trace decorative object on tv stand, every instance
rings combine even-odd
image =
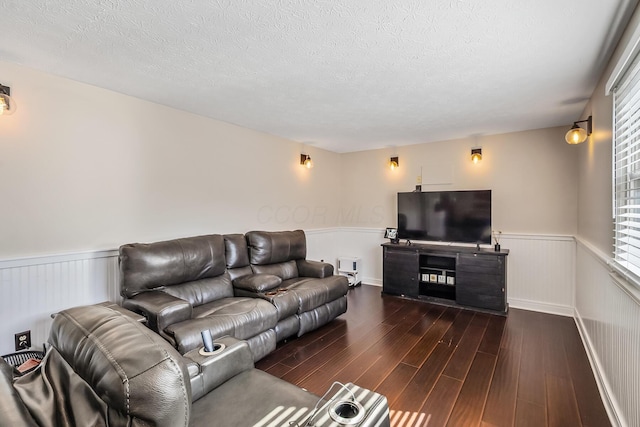
[[[301,154],[300,157],[300,164],[304,166],[309,169],[310,169],[313,167],[313,163],[311,159],[311,156],[307,154]]]
[[[17,107],[17,105],[13,99],[10,95],[11,91],[10,87],[0,84],[0,115],[10,115],[14,113]]]
[[[395,170],[395,169],[399,168],[399,159],[396,155],[396,157],[390,157],[389,166],[391,170]]]
[[[361,259],[354,257],[338,257],[338,274],[347,277],[350,287],[354,287],[361,284],[360,273],[361,275]]]
[[[502,232],[502,231],[497,230],[499,231],[494,231],[492,232],[495,243],[494,248],[495,252],[500,252],[501,248],[500,244],[500,240]]]
[[[471,159],[475,165],[476,164],[482,160],[482,149],[481,147],[471,148]]]
[[[386,228],[385,234],[384,237],[390,239],[391,243],[395,244],[399,243],[398,232],[397,228]]]
[[[592,116],[589,116],[586,120],[576,121],[571,128],[565,135],[565,139],[567,143],[572,145],[579,144],[586,141],[587,137],[592,134]],[[586,129],[579,126],[578,123],[586,123]]]

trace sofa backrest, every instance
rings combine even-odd
[[[293,231],[282,231],[278,232],[258,231],[252,231],[245,234],[249,249],[249,257],[251,265],[265,265],[297,260],[306,258],[306,238],[303,230],[297,230]]]
[[[245,235],[249,250],[249,258],[253,272],[261,274],[270,274],[278,276],[283,280],[298,277],[298,272],[296,260],[301,260],[306,258],[306,237],[303,230],[290,231],[271,232],[265,231],[253,231],[249,232]]]
[[[179,353],[158,335],[140,323],[110,308],[98,306],[86,306],[66,310],[56,315],[52,326],[49,340],[51,349],[38,369],[14,381],[14,386],[33,417],[39,425],[91,425],[134,426],[150,425],[161,426],[185,426],[189,424],[191,396],[190,383],[186,365]]]
[[[122,245],[119,252],[121,293],[125,297],[131,297],[141,292],[152,290],[161,290],[165,287],[169,287],[223,276],[226,270],[225,249],[224,241],[221,235],[214,234],[145,244],[141,243]],[[184,289],[183,292],[177,289],[167,290],[167,293],[175,294],[194,295],[203,286],[220,286],[210,297],[215,299],[234,295],[230,280],[216,280],[208,283],[191,284],[192,289]],[[207,302],[212,299],[200,297],[196,300],[186,299],[195,304]]]
[[[251,274],[252,270],[250,266],[247,242],[244,235],[240,234],[229,234],[223,236],[225,244],[225,252],[227,269],[230,276],[231,280],[247,275]]]

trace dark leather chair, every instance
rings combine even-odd
[[[191,390],[188,372],[180,354],[157,335],[134,320],[106,307],[91,306],[66,310],[56,315],[50,333],[50,349],[39,367],[31,373],[13,380],[11,367],[0,359],[0,424],[8,426],[188,426],[191,410]]]
[[[84,306],[63,311],[55,317],[50,335],[51,349],[37,370],[13,380],[11,367],[0,358],[0,424],[14,427],[29,426],[159,426],[215,426],[219,427],[305,425],[312,414],[314,426],[343,425],[333,423],[329,415],[329,403],[314,412],[318,397],[302,389],[254,368],[251,352],[246,342],[227,337],[216,340],[226,345],[225,349],[212,356],[202,356],[197,348],[182,356],[161,337],[122,312],[105,306]],[[339,400],[357,399],[362,406],[364,418],[360,426],[389,426],[388,406],[385,397],[348,383]]]
[[[348,279],[344,276],[334,275],[333,265],[322,262],[306,260],[306,237],[303,230],[278,232],[255,231],[247,232],[244,239],[239,239],[236,234],[232,239],[225,235],[227,253],[248,253],[244,260],[239,261],[229,270],[232,275],[236,295],[257,297],[269,300],[278,309],[278,323],[276,327],[277,341],[292,335],[300,336],[329,322],[347,310]],[[245,265],[250,265],[250,275],[248,270]]]
[[[145,244],[137,243],[120,246],[120,276],[123,307],[146,317],[148,326],[166,339],[183,354],[200,345],[200,332],[207,328],[215,338],[227,335],[247,341],[256,361],[275,349],[276,342],[294,335],[300,336],[327,323],[347,310],[348,280],[342,276],[334,276],[332,264],[306,260],[306,237],[302,230],[281,232],[252,231],[244,236],[240,234],[199,236]]]
[[[256,361],[275,349],[276,343],[275,326],[279,317],[274,306],[265,300],[234,296],[234,290],[226,266],[224,241],[222,235],[207,235],[145,244],[137,243],[120,246],[120,280],[124,307],[146,317],[148,326],[166,339],[183,354],[199,346],[201,342],[201,330],[209,329],[213,338],[229,335],[247,341]]]

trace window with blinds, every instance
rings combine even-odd
[[[619,82],[613,90],[614,96],[614,142],[613,176],[614,222],[615,229],[614,244],[614,261],[617,267],[632,278],[636,283],[640,283],[640,55],[637,55]]]

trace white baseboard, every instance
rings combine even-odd
[[[617,414],[622,412],[617,406],[614,399],[612,399],[612,391],[606,378],[603,374],[605,371],[598,358],[594,347],[590,339],[585,326],[577,309],[574,310],[574,319],[588,358],[590,363],[591,369],[594,374],[595,380],[610,421],[613,427],[621,427],[623,424]]]
[[[379,287],[382,287],[382,281],[378,279],[370,278],[364,278],[362,281],[363,284]]]
[[[569,317],[573,317],[574,313],[573,307],[569,306],[543,302],[520,299],[508,298],[509,307],[552,314]]]

